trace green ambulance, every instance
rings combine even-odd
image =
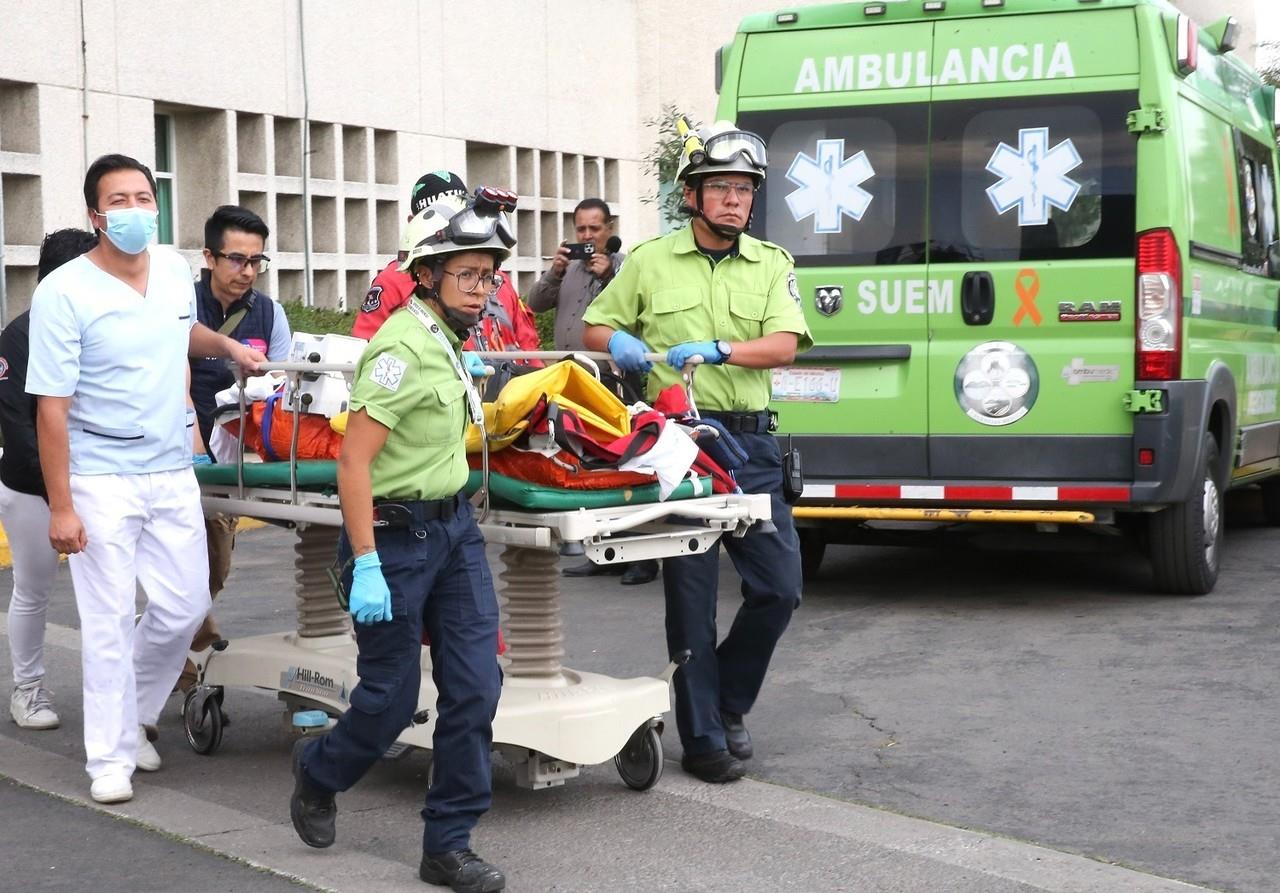
[[[807,573],[817,572],[827,542],[872,542],[896,521],[1023,521],[1047,530],[1124,531],[1145,547],[1161,592],[1206,593],[1219,575],[1223,491],[1260,483],[1268,522],[1280,524],[1280,252],[1277,248],[1276,92],[1231,53],[1239,28],[1232,18],[1202,28],[1162,0],[901,0],[845,3],[753,16],[717,55],[718,116],[760,134],[768,143],[769,175],[755,205],[753,231],[795,254],[800,300],[818,346],[774,375],[774,408],[803,456],[806,484],[797,512]]]

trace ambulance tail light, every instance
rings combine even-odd
[[[1140,380],[1175,380],[1181,375],[1181,270],[1179,249],[1173,233],[1165,228],[1141,233],[1137,242],[1135,379]]]

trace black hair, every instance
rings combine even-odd
[[[154,176],[148,167],[132,157],[121,154],[108,154],[100,157],[91,164],[86,173],[84,183],[84,196],[87,208],[98,210],[98,188],[100,179],[107,174],[119,170],[136,170],[144,174],[150,186],[153,197],[158,192]]]
[[[573,216],[576,222],[576,216],[579,211],[595,209],[600,210],[603,214],[606,223],[612,222],[614,218],[607,203],[603,199],[593,197],[584,199],[576,205],[573,212]]]
[[[72,260],[96,246],[98,240],[96,234],[77,228],[64,228],[45,235],[40,247],[37,274],[37,281],[41,280],[55,269]]]
[[[205,223],[204,232],[205,248],[213,252],[221,251],[225,243],[224,237],[227,230],[237,230],[262,237],[264,244],[269,236],[269,229],[266,224],[256,213],[242,206],[224,205],[217,208]]]

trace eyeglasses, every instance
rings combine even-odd
[[[493,294],[502,283],[502,278],[497,274],[486,274],[482,276],[473,269],[465,269],[456,273],[446,270],[441,270],[443,274],[453,276],[457,281],[457,286],[461,292],[468,295],[474,293],[479,285],[483,284],[485,293]]]
[[[703,187],[707,193],[718,198],[725,198],[731,191],[742,201],[754,192],[756,187],[752,184],[744,183],[735,183],[724,181],[716,180],[703,183]]]
[[[248,265],[257,272],[264,272],[269,269],[270,258],[265,255],[246,256],[241,254],[226,254],[216,251],[211,252],[214,257],[226,260],[234,272],[240,272]]]

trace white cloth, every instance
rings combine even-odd
[[[45,675],[43,651],[48,601],[58,566],[58,556],[49,543],[50,512],[46,504],[40,497],[15,491],[0,483],[0,520],[11,549],[13,568],[13,591],[9,606],[7,625],[15,686],[41,678]]]
[[[619,470],[647,474],[656,474],[659,482],[659,501],[665,501],[686,476],[699,455],[698,447],[686,431],[676,424],[665,423],[655,444],[648,450],[619,465]]]
[[[85,527],[88,543],[86,550],[69,558],[81,625],[84,690],[84,734],[88,774],[95,779],[112,772],[130,775],[135,768],[139,724],[154,724],[181,671],[192,636],[210,608],[206,537],[198,487],[192,468],[144,475],[71,475],[72,502]],[[134,624],[136,588],[140,582],[148,600],[139,623]]]
[[[71,473],[78,474],[153,473],[191,466],[191,433],[188,429],[185,386],[190,328],[196,323],[195,293],[187,260],[168,247],[149,246],[150,265],[145,297],[82,255],[47,275],[36,288],[32,298],[30,325],[30,356],[25,390],[31,394],[72,398],[68,418]]]

